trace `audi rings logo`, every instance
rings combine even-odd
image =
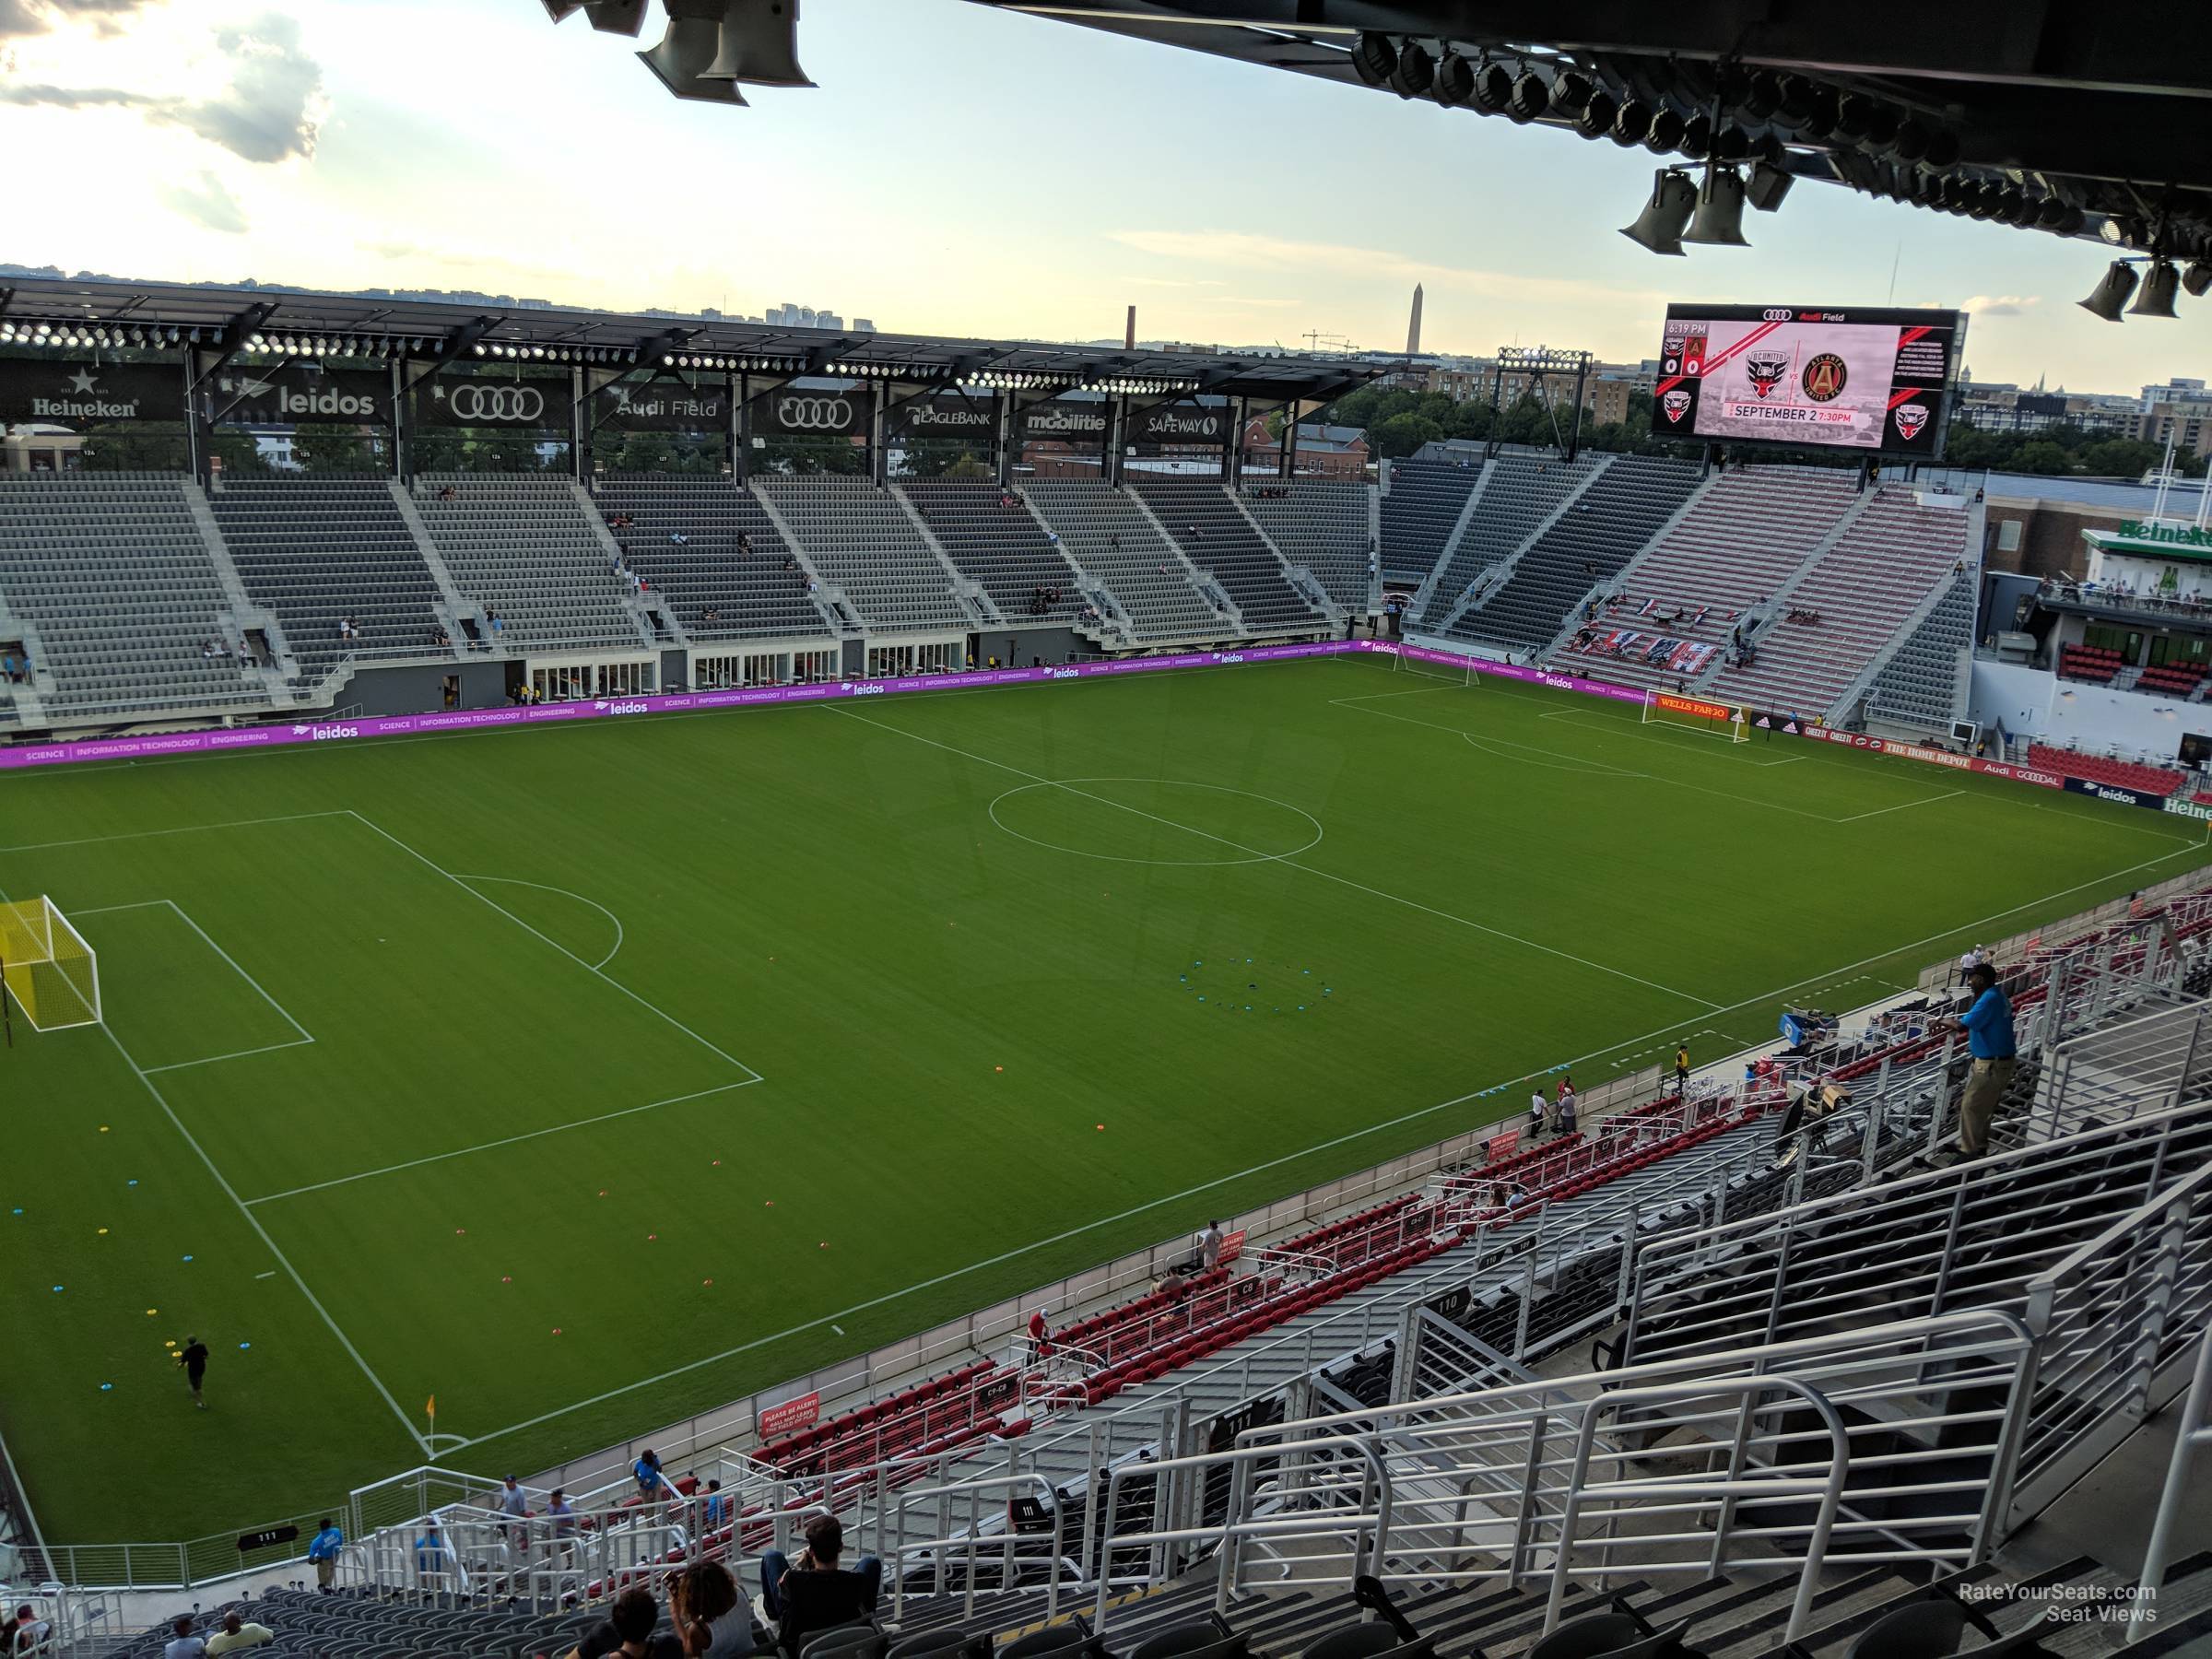
[[[1763,320],[1769,322],[1786,322],[1792,320],[1793,312],[1789,308],[1768,308],[1763,312]]]
[[[454,384],[447,394],[449,407],[454,418],[465,424],[483,423],[525,424],[537,421],[546,414],[546,394],[535,386],[513,383],[475,383],[464,381]]]
[[[793,396],[780,399],[776,406],[777,420],[787,430],[841,431],[851,424],[854,414],[850,401],[841,397],[810,396]]]

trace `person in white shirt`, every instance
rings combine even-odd
[[[1975,944],[1963,953],[1959,963],[1959,979],[1962,984],[1970,972],[1985,959],[1979,945]]]
[[[1545,1094],[1540,1088],[1532,1093],[1529,1109],[1529,1132],[1532,1138],[1540,1136],[1544,1127],[1547,1103]]]
[[[1224,1236],[1218,1220],[1209,1219],[1206,1227],[1199,1234],[1197,1240],[1199,1264],[1203,1271],[1210,1271],[1218,1266],[1224,1243]]]

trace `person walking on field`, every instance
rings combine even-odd
[[[1977,961],[1967,972],[1967,987],[1974,999],[1951,1028],[1967,1033],[1971,1059],[1969,1075],[1959,1098],[1959,1153],[1961,1159],[1976,1159],[1987,1152],[1991,1124],[2017,1068],[2017,1048],[2010,1003],[1997,984],[1996,970],[1986,961]]]
[[[203,1392],[204,1378],[210,1352],[195,1335],[188,1335],[186,1347],[177,1355],[177,1364],[184,1370],[195,1406],[201,1409],[206,1408]]]

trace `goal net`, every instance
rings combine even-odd
[[[0,981],[35,1030],[45,1031],[100,1023],[101,1017],[96,953],[49,899],[42,897],[0,904]]]
[[[1394,673],[1414,674],[1441,680],[1448,684],[1473,687],[1480,684],[1474,659],[1441,653],[1425,653],[1418,658],[1404,647],[1394,656]]]
[[[1641,724],[1673,725],[1736,743],[1749,742],[1747,721],[1742,708],[1674,693],[1646,691],[1642,705]]]

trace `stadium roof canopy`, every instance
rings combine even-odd
[[[1949,0],[1934,6],[1887,0],[1783,6],[1767,0],[979,0],[975,2],[1284,70],[1566,129],[1696,161],[1717,156],[1949,212],[2193,259],[2212,256],[2212,5],[2156,0]]]
[[[1344,359],[1280,355],[1253,356],[782,327],[666,313],[631,313],[275,288],[165,285],[101,278],[0,277],[0,345],[135,347],[230,345],[288,355],[437,358],[643,367],[661,365],[928,383],[1116,391],[1156,396],[1197,393],[1266,401],[1332,398],[1386,372],[1383,365]]]

